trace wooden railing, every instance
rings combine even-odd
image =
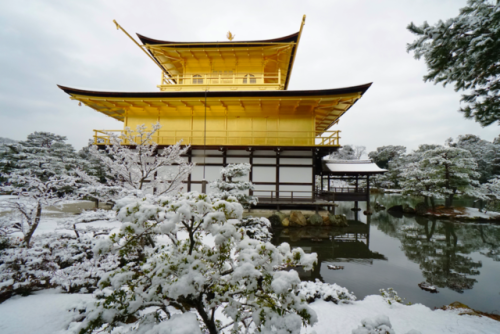
[[[296,191],[284,190],[280,191],[262,190],[253,190],[253,193],[260,199],[265,199],[272,202],[275,201],[285,201],[291,203],[296,202],[313,201],[314,197],[314,192],[310,191]],[[260,192],[264,195],[259,195]]]
[[[161,85],[201,85],[199,86],[208,85],[228,85],[226,84],[235,85],[262,85],[269,84],[274,85],[281,84],[281,71],[273,73],[265,73],[251,74],[247,73],[239,74],[227,74],[222,73],[218,74],[209,73],[205,73],[185,75],[173,75],[169,77],[164,72],[162,75]]]
[[[235,146],[307,146],[330,147],[339,147],[339,135],[340,131],[328,131],[324,132],[306,131],[291,131],[287,132],[281,131],[207,131],[206,134],[202,131],[191,131],[187,130],[169,131],[159,131],[153,136],[153,140],[160,145],[172,145],[182,140],[184,145],[203,145],[212,146],[216,145]],[[99,145],[106,145],[110,144],[109,138],[111,133],[116,133],[119,137],[124,130],[94,130],[94,144]],[[130,145],[129,142],[123,141],[123,145]]]

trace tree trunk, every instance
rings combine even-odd
[[[205,310],[203,306],[203,302],[201,301],[196,303],[195,308],[205,324],[210,334],[218,334],[218,331],[215,324],[215,321],[209,317]]]
[[[434,198],[432,197],[430,197],[431,206],[433,211],[435,210],[435,205]]]
[[[42,208],[40,203],[37,203],[36,214],[33,224],[31,225],[27,234],[25,235],[24,240],[25,244],[27,248],[30,248],[30,242],[33,235],[35,231],[39,224],[41,217]]]
[[[428,196],[424,196],[424,203],[425,203],[428,208],[429,206],[429,197]]]
[[[448,204],[444,205],[448,208],[451,208],[453,205],[454,194],[450,194],[446,200],[445,202]]]

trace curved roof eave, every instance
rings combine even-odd
[[[82,95],[95,97],[136,98],[204,98],[206,93],[207,98],[214,97],[282,97],[305,96],[316,96],[337,95],[355,93],[359,92],[362,96],[373,83],[368,83],[363,85],[333,89],[315,90],[283,90],[261,91],[206,91],[153,92],[117,92],[84,90],[58,85],[58,87],[68,94],[73,95]]]
[[[206,42],[180,42],[159,40],[147,37],[137,33],[136,34],[143,44],[158,45],[163,45],[174,44],[178,47],[226,47],[245,46],[250,44],[253,46],[258,46],[259,43],[265,44],[272,43],[284,43],[297,42],[299,32],[286,36],[278,38],[265,40],[247,41],[228,41]]]

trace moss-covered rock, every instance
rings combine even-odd
[[[280,218],[280,222],[281,222],[286,218],[288,217],[283,213],[279,211],[275,212],[274,215],[278,216]]]
[[[281,220],[279,216],[275,214],[274,214],[267,218],[270,222],[272,227],[280,227],[281,225]]]
[[[288,218],[291,226],[307,226],[307,221],[304,215],[299,211],[293,211],[290,213],[290,217]]]
[[[319,226],[323,224],[323,219],[319,214],[315,213],[316,214],[311,215],[308,220],[309,224],[313,226]]]
[[[331,225],[330,219],[328,215],[326,216],[324,216],[322,217],[323,221],[323,225],[327,225],[325,226]]]
[[[348,225],[347,219],[345,215],[329,215],[329,217],[330,221],[333,226],[342,227],[347,227]]]

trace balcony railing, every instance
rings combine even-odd
[[[281,85],[281,72],[280,71],[273,73],[245,74],[235,74],[227,73],[213,74],[205,73],[185,75],[173,75],[169,77],[164,72],[162,75],[162,80],[161,85],[197,85],[195,86],[213,85]]]
[[[182,140],[183,144],[215,146],[221,145],[228,146],[309,146],[328,147],[339,147],[339,135],[340,131],[328,131],[319,133],[312,131],[290,131],[286,132],[272,131],[206,131],[206,135],[203,131],[195,131],[183,130],[173,131],[161,130],[154,135],[153,140],[160,145],[172,145]],[[109,133],[115,133],[120,136],[123,130],[94,130],[94,144],[99,145],[106,145],[110,144],[109,137]],[[123,145],[129,145],[129,142],[124,140]]]

